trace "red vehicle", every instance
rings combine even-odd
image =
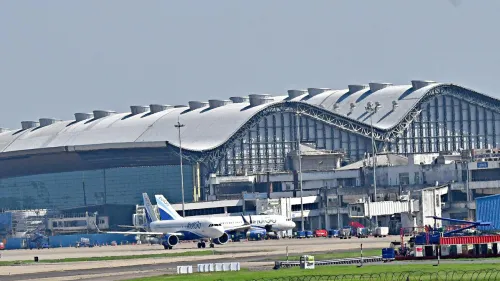
[[[323,229],[317,229],[319,230],[315,230],[314,235],[316,237],[328,237],[328,234],[327,230]]]

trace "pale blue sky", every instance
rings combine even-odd
[[[346,88],[349,83],[388,82],[407,85],[411,79],[426,79],[459,84],[500,98],[499,68],[500,64],[500,17],[500,1],[454,0],[459,6],[448,0],[320,1],[123,1],[31,1],[5,0],[0,3],[0,127],[18,128],[22,120],[38,120],[41,116],[73,120],[73,113],[104,109],[127,112],[130,105],[155,103],[172,104],[186,104],[190,100],[204,100],[257,93],[284,94],[287,89],[313,87]]]

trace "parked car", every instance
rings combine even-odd
[[[317,229],[316,231],[315,229],[314,236],[317,237],[328,237],[328,232],[324,229]]]
[[[306,238],[306,232],[304,231],[297,231],[295,234],[295,238],[301,239],[302,238]]]
[[[330,238],[334,237],[338,237],[339,235],[339,230],[334,229],[330,229],[329,231],[328,229],[328,237]]]

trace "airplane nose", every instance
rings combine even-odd
[[[217,230],[217,235],[216,233],[217,237],[218,237],[222,236],[224,233],[224,228],[222,227],[218,227]]]
[[[292,229],[296,227],[296,226],[295,222],[291,221],[290,220],[289,224]]]

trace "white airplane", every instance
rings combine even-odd
[[[106,233],[139,235],[158,236],[164,239],[162,243],[165,249],[171,249],[178,244],[179,240],[202,240],[207,239],[211,241],[227,235],[224,231],[224,229],[219,223],[207,218],[182,218],[174,220],[164,221],[160,221],[157,216],[147,194],[148,193],[142,193],[146,212],[146,217],[148,224],[145,228],[149,231],[143,232],[132,231],[126,232],[119,232],[115,231],[105,232]]]
[[[280,215],[255,215],[253,216],[227,216],[221,217],[213,216],[208,218],[212,221],[222,226],[226,233],[237,231],[248,231],[246,230],[255,231],[265,234],[271,232],[277,233],[280,231],[285,231],[293,229],[296,225],[292,220]],[[168,201],[163,195],[155,195],[160,216],[161,221],[169,221],[183,219],[173,208]],[[213,240],[216,244],[225,244],[229,239],[228,235],[224,235],[217,239]],[[189,218],[206,218],[208,217],[198,216],[193,216]],[[214,247],[214,245],[210,243],[210,247]]]

